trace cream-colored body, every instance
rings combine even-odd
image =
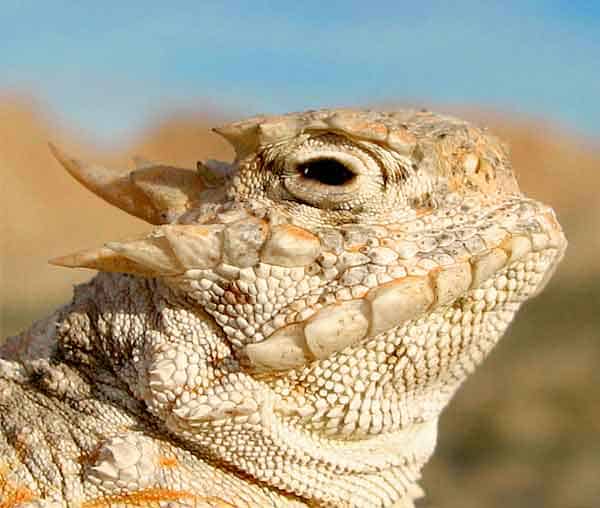
[[[494,346],[524,301],[541,290],[563,253],[567,243],[551,209],[520,194],[504,148],[494,137],[457,119],[421,112],[384,113],[343,110],[323,110],[277,117],[256,118],[217,129],[236,147],[237,158],[232,165],[210,161],[195,171],[145,164],[129,176],[74,161],[53,148],[55,155],[80,182],[111,203],[157,226],[149,234],[54,260],[56,264],[107,271],[76,290],[73,302],[4,346],[0,368],[0,506],[255,506],[410,507],[422,493],[417,484],[421,469],[434,450],[438,415],[464,379]]]

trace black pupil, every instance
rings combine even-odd
[[[355,174],[351,171],[343,164],[335,159],[324,158],[322,159],[316,159],[305,163],[298,166],[298,169],[304,178],[315,180],[325,185],[338,186],[345,184],[354,178]]]

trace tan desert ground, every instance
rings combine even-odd
[[[600,266],[600,139],[590,139],[545,123],[512,116],[462,110],[462,115],[488,127],[511,145],[513,161],[523,192],[555,206],[570,243],[566,257],[545,293],[527,305],[491,357],[465,385],[442,418],[438,451],[424,472],[424,483],[429,496],[420,506],[434,508],[592,508],[600,506]],[[190,168],[200,159],[232,157],[226,143],[208,129],[222,120],[200,114],[176,115],[150,126],[132,143],[115,151],[100,150],[83,141],[73,126],[60,130],[39,103],[23,96],[0,94],[0,198],[2,214],[0,241],[0,338],[17,332],[69,298],[73,284],[90,278],[94,273],[49,266],[48,259],[149,229],[147,225],[111,207],[81,187],[52,159],[46,144],[51,140],[78,158],[105,163],[124,170],[131,169],[133,155]]]

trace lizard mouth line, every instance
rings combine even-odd
[[[362,298],[331,304],[321,308],[304,322],[287,325],[280,328],[263,341],[247,345],[243,351],[244,359],[255,372],[265,374],[299,368],[317,360],[323,360],[335,353],[404,324],[435,308],[443,306],[472,290],[476,290],[488,279],[498,272],[517,262],[526,260],[529,255],[552,249],[558,250],[561,257],[567,242],[559,229],[550,228],[544,233],[511,236],[495,248],[461,262],[435,268],[420,275],[409,275],[375,287]],[[543,280],[536,292],[541,291],[551,274]]]

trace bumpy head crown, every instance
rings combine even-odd
[[[91,191],[117,207],[152,224],[162,225],[148,236],[54,259],[51,263],[71,267],[80,267],[150,276],[171,276],[192,268],[214,267],[225,255],[224,233],[234,221],[223,212],[240,205],[264,211],[255,215],[260,222],[267,214],[267,222],[289,222],[298,226],[335,225],[356,222],[382,224],[407,222],[443,200],[448,193],[470,191],[514,193],[518,190],[503,147],[491,137],[461,121],[424,112],[407,111],[392,113],[344,110],[324,110],[274,117],[258,117],[214,129],[232,143],[237,155],[234,166],[214,160],[199,164],[197,171],[138,161],[136,171],[126,174],[71,159],[51,144],[51,151],[69,173]],[[296,232],[286,241],[302,251],[317,252],[313,240]],[[276,258],[285,265],[295,265],[294,253],[283,250]],[[266,222],[254,223],[259,235],[267,239]],[[235,248],[252,250],[249,244],[242,242]],[[257,252],[246,255],[258,262]],[[313,256],[299,255],[303,262]],[[229,253],[229,258],[245,255]]]

